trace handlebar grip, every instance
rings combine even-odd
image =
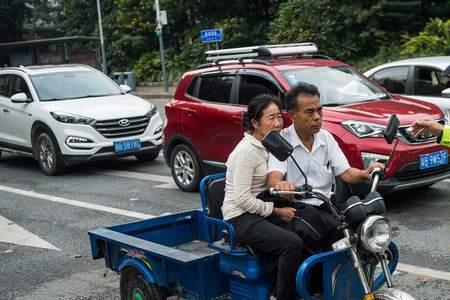
[[[380,178],[381,179],[382,179],[384,174],[384,170],[383,170],[380,168],[374,168],[370,175],[373,180],[374,178],[374,177],[378,175]]]

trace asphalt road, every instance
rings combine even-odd
[[[69,300],[104,299],[119,299],[119,276],[105,268],[103,260],[94,261],[90,255],[90,247],[87,232],[93,229],[137,220],[131,212],[156,216],[200,207],[200,202],[198,193],[183,193],[176,188],[170,177],[170,172],[161,155],[155,162],[143,163],[131,158],[88,164],[71,168],[70,172],[62,176],[50,177],[43,175],[35,161],[14,155],[4,154],[0,163],[0,299],[42,300],[53,299]],[[402,264],[395,277],[400,287],[419,299],[450,299],[450,181],[445,181],[428,188],[391,195],[386,199],[388,211],[386,215],[394,225],[400,228],[401,234],[396,240],[400,250]],[[24,245],[24,241],[17,238],[21,234],[33,235],[35,246]],[[118,208],[124,211],[118,212],[112,208]]]

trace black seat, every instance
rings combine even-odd
[[[223,204],[225,195],[225,178],[220,178],[210,182],[207,186],[207,197],[208,215],[215,218],[219,219],[223,219],[221,208]]]

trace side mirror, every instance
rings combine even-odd
[[[280,161],[286,161],[294,150],[291,144],[287,141],[276,131],[272,130],[263,138],[261,142],[264,147],[273,155]]]
[[[447,88],[443,90],[442,89],[441,93],[443,97],[447,97],[450,98],[450,88]]]
[[[32,102],[32,100],[28,98],[26,94],[22,92],[21,93],[17,93],[11,96],[11,102],[16,103],[27,103]]]
[[[131,91],[132,89],[128,85],[122,84],[121,83],[120,88],[126,93],[132,92]]]
[[[389,120],[388,124],[384,133],[383,132],[384,137],[388,144],[392,144],[392,143],[395,138],[397,134],[400,122],[399,121],[396,115],[397,114],[392,114]]]

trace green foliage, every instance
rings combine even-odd
[[[348,61],[360,70],[364,72],[378,65],[404,58],[407,58],[400,54],[400,46],[396,43],[391,44],[393,45],[382,46],[376,55],[362,58],[356,61]]]
[[[31,12],[29,8],[23,0],[2,0],[0,3],[0,42],[5,42],[17,40],[21,39],[21,36],[24,31],[23,23],[29,16]]]
[[[417,36],[413,37],[406,35],[403,37],[406,42],[402,46],[401,54],[408,56],[423,56],[446,55],[450,55],[450,19],[444,21],[438,18],[430,20],[426,25],[423,31],[420,32]]]

